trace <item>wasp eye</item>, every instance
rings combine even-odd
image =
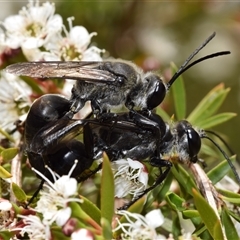
[[[150,77],[146,78],[147,83],[148,81],[148,86],[147,95],[148,93],[147,102],[147,108],[150,110],[154,109],[156,107],[164,100],[166,93],[166,88],[162,80],[156,75],[151,75]]]
[[[201,140],[199,134],[192,128],[189,129],[188,128],[186,132],[188,141],[189,154],[190,160],[193,162],[197,162],[197,154],[199,153],[201,146]]]
[[[187,153],[189,158],[191,162],[195,163],[198,161],[197,156],[198,152],[199,153],[201,146],[201,139],[198,133],[192,127],[190,123],[184,120],[183,120],[179,122],[176,127],[178,138],[179,151],[181,152],[182,151]]]

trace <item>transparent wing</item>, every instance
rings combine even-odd
[[[53,78],[70,79],[87,81],[92,82],[100,82],[107,83],[116,81],[116,76],[111,72],[99,69],[104,62],[63,62],[56,61],[58,62],[25,62],[13,64],[7,67],[6,70],[9,73],[15,74],[21,76],[26,76],[43,79]]]

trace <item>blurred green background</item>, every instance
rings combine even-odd
[[[226,86],[232,89],[225,103],[221,109],[221,112],[225,111],[238,113],[238,117],[214,129],[222,134],[236,153],[240,154],[239,142],[240,136],[239,122],[240,104],[239,86],[240,76],[240,1],[165,1],[95,1],[70,1],[53,1],[56,5],[56,13],[60,14],[65,21],[65,25],[68,26],[66,19],[72,16],[76,17],[72,25],[83,25],[90,32],[98,32],[97,36],[93,37],[92,43],[102,49],[106,49],[107,53],[106,56],[131,60],[145,69],[160,69],[160,72],[169,67],[169,62],[174,61],[179,67],[185,60],[214,30],[218,35],[199,53],[198,58],[217,51],[230,50],[232,55],[230,55],[209,60],[194,67],[183,75],[185,80],[188,103],[188,112],[190,112],[209,90],[219,83],[223,82]],[[1,14],[1,21],[10,14],[17,14],[21,6],[25,6],[27,1],[0,2],[1,9],[5,9]]]

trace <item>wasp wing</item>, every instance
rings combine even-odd
[[[108,71],[99,69],[104,62],[90,62],[86,61],[78,62],[69,62],[52,61],[48,62],[25,62],[13,64],[7,67],[6,70],[9,73],[15,74],[21,76],[26,76],[43,79],[55,78],[68,79],[80,80],[92,82],[108,83],[116,80],[116,76]]]
[[[63,145],[80,134],[83,133],[83,128],[86,123],[87,125],[87,120],[83,119],[81,119],[83,120],[62,118],[57,120],[56,121],[50,122],[38,131],[32,140],[30,145],[30,149],[31,151],[40,153],[41,152],[46,152],[50,153],[51,150],[55,151],[58,147]]]

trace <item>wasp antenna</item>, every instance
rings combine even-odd
[[[222,154],[227,161],[232,170],[233,174],[234,174],[236,179],[240,186],[240,178],[235,167],[229,157],[225,152],[216,142],[206,135],[203,135],[202,138],[205,138],[212,142],[218,149]]]
[[[205,130],[205,132],[211,134],[215,136],[223,143],[230,153],[232,155],[236,154],[235,153],[230,147],[226,141],[218,134],[213,131],[209,130]],[[237,159],[238,161],[238,156]]]
[[[175,80],[183,73],[190,68],[198,63],[199,63],[205,60],[214,58],[215,57],[226,55],[230,54],[232,52],[228,51],[220,51],[222,52],[218,52],[208,55],[205,56],[196,60],[190,64],[185,67],[185,68],[180,71],[178,71],[178,73],[174,80]],[[168,89],[172,86],[167,84]],[[172,81],[171,85],[173,83]]]
[[[188,64],[198,52],[202,49],[215,37],[216,33],[215,32],[212,34],[199,46],[187,59],[178,70],[173,76],[167,84],[167,89],[169,89],[176,79],[185,71],[190,67],[187,67]],[[199,58],[200,61],[206,60],[204,59],[200,60]],[[194,64],[190,66],[192,66],[196,64],[197,62]]]

